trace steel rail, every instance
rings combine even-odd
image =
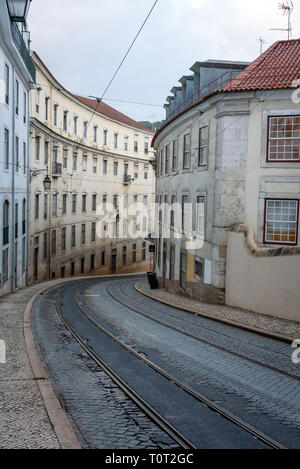
[[[203,395],[196,391],[186,384],[179,380],[145,357],[120,340],[108,331],[90,316],[82,307],[82,306],[75,293],[74,298],[81,313],[97,328],[141,361],[149,366],[161,375],[163,376],[203,404],[223,417],[235,424],[261,441],[273,449],[287,449],[285,446],[265,434],[225,409],[207,398]]]
[[[136,405],[140,407],[151,420],[153,421],[183,449],[198,449],[163,417],[144,400],[126,383],[107,365],[103,361],[81,338],[72,327],[65,319],[61,310],[58,299],[57,298],[56,306],[59,316],[66,328],[80,345],[81,345],[86,352],[108,376],[119,386],[128,397],[134,401]]]
[[[134,311],[144,317],[150,320],[166,327],[188,337],[198,341],[239,358],[241,358],[262,367],[283,375],[297,381],[300,381],[300,377],[291,373],[285,371],[268,364],[266,364],[260,361],[243,354],[233,351],[225,347],[216,344],[205,339],[200,338],[192,334],[185,332],[178,328],[169,324],[154,318],[142,312],[122,301],[117,297],[111,293],[111,287],[107,287],[106,291],[114,300],[126,307]],[[179,320],[185,321],[181,319],[168,314],[157,308],[153,307],[157,312],[164,314]],[[136,300],[132,300],[135,301],[140,301]]]

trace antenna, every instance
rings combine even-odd
[[[292,36],[292,32],[291,15],[294,8],[294,6],[292,0],[285,0],[284,2],[279,4],[278,7],[279,9],[283,10],[283,14],[284,16],[287,15],[288,17],[288,25],[287,29],[283,28],[272,28],[269,30],[278,31],[287,31],[288,33],[288,41]]]
[[[263,45],[266,44],[266,43],[262,37],[260,36],[258,40],[259,40],[260,44],[260,56],[262,53],[263,49]]]

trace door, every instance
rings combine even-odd
[[[116,261],[117,257],[116,254],[112,254],[111,270],[112,274],[116,273]]]
[[[39,247],[35,248],[34,253],[34,280],[37,281],[38,279],[38,256],[39,248],[37,248]]]

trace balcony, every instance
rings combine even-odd
[[[126,185],[130,184],[132,179],[130,175],[124,174],[123,179],[123,184]]]
[[[37,81],[36,80],[36,71],[28,50],[25,43],[22,35],[19,29],[15,23],[11,23],[11,32],[13,40],[14,43],[20,54],[29,73],[31,77],[33,82]]]
[[[61,163],[53,162],[52,165],[52,176],[55,177],[61,176],[62,172],[62,165]]]

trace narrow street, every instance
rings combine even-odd
[[[141,276],[73,280],[49,290],[37,297],[32,310],[32,329],[49,376],[61,403],[83,448],[149,449],[170,448],[300,448],[300,403],[299,390],[300,370],[291,360],[291,348],[289,344],[185,312],[150,299],[135,290],[135,285]]]

